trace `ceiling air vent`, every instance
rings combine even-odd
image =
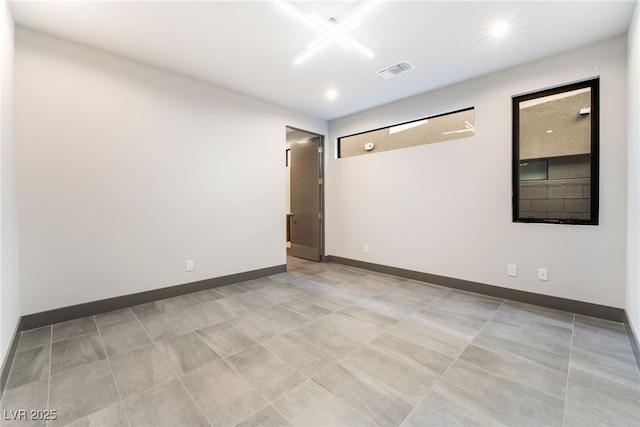
[[[389,79],[391,78],[407,72],[413,70],[415,67],[405,60],[399,63],[386,68],[379,71],[376,73],[385,79]]]

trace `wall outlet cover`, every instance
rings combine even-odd
[[[548,273],[547,269],[540,268],[538,271],[538,279],[542,281],[547,281],[548,279]]]

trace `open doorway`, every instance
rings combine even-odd
[[[286,156],[287,178],[286,198],[287,250],[288,255],[315,261],[321,261],[323,257],[324,236],[323,199],[323,136],[294,128],[286,127]]]

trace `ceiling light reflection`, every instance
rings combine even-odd
[[[507,23],[503,21],[499,21],[492,25],[490,32],[493,37],[500,37],[504,35],[508,32],[508,27]]]
[[[389,127],[389,134],[393,134],[397,133],[426,124],[429,121],[427,119],[408,123],[391,127],[390,129]]]

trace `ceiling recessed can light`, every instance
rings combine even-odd
[[[496,37],[500,37],[507,33],[508,29],[508,27],[507,23],[503,21],[500,21],[493,24],[490,31],[492,36]]]
[[[338,94],[336,90],[334,89],[330,89],[326,91],[325,95],[328,100],[334,100],[337,98]]]

